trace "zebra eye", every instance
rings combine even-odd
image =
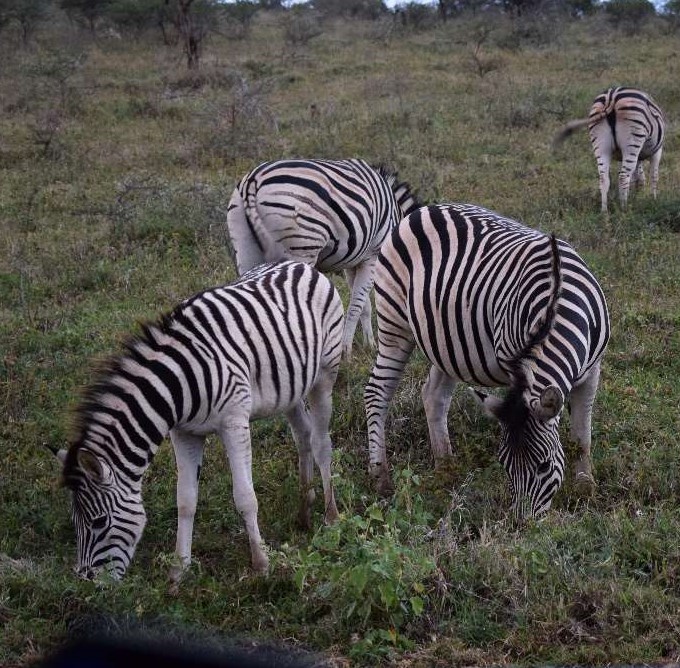
[[[91,524],[92,528],[96,530],[100,530],[106,527],[107,523],[107,516],[103,515],[92,520]]]
[[[544,474],[548,472],[550,470],[551,464],[549,460],[547,460],[540,463],[537,468],[537,473],[540,474]]]

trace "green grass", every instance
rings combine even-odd
[[[680,500],[678,447],[680,391],[680,175],[677,76],[672,64],[678,38],[652,27],[626,39],[594,18],[543,32],[500,20],[480,52],[495,67],[481,77],[471,63],[476,28],[471,18],[412,35],[383,23],[323,24],[323,34],[292,51],[278,17],[261,13],[245,41],[212,36],[199,73],[187,74],[178,55],[153,35],[136,41],[92,40],[65,23],[43,28],[28,50],[3,39],[0,51],[0,411],[0,665],[23,665],[50,653],[72,635],[127,632],[217,646],[262,644],[355,664],[441,665],[661,663],[680,660]],[[342,520],[324,529],[318,503],[311,535],[296,529],[297,467],[293,443],[282,418],[253,424],[254,473],[262,533],[270,546],[272,569],[267,579],[251,574],[246,535],[232,501],[230,476],[216,439],[206,453],[195,528],[194,565],[174,596],[167,579],[175,532],[174,463],[169,445],[161,448],[145,479],[144,494],[149,523],[127,577],[117,585],[82,582],[73,575],[75,547],[67,492],[59,487],[59,466],[43,444],[64,445],[70,435],[72,410],[97,361],[114,352],[139,321],[154,317],[202,288],[231,280],[235,275],[222,224],[235,180],[261,160],[287,156],[363,158],[392,164],[427,200],[476,202],[565,238],[586,258],[603,285],[611,311],[612,333],[595,410],[592,451],[598,488],[592,499],[578,498],[568,477],[546,519],[518,527],[509,519],[507,482],[494,454],[499,432],[462,390],[455,394],[448,422],[457,444],[453,463],[434,472],[419,393],[427,365],[415,354],[393,403],[387,433],[398,491],[391,501],[378,500],[368,479],[363,392],[373,355],[358,344],[351,365],[343,365],[336,387],[333,422],[334,472]],[[658,200],[637,192],[625,214],[613,202],[610,220],[600,218],[595,162],[584,132],[554,155],[550,141],[562,122],[584,115],[594,94],[613,83],[641,85],[655,96],[670,120]],[[53,118],[60,122],[48,149],[35,142]]]

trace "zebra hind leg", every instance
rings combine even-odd
[[[436,467],[452,455],[452,451],[447,422],[447,416],[456,382],[457,381],[436,367],[432,366],[425,382],[422,387],[421,395],[427,418],[430,441]]]
[[[570,437],[580,448],[579,458],[575,466],[575,489],[579,495],[588,496],[593,494],[596,486],[595,480],[592,471],[591,444],[592,420],[592,412],[594,401],[597,391],[600,373],[600,366],[598,362],[578,386],[573,388],[570,397]]]
[[[308,394],[312,429],[311,436],[311,445],[313,457],[319,469],[322,480],[325,506],[324,519],[327,524],[335,522],[339,516],[335,500],[331,474],[332,446],[329,430],[332,411],[332,391],[337,375],[337,366],[329,367],[322,366],[315,384]]]
[[[298,523],[303,530],[309,530],[311,526],[311,506],[315,499],[315,492],[313,488],[313,464],[311,440],[312,432],[309,413],[303,401],[293,407],[286,415],[298,449],[299,468],[300,504]]]
[[[364,393],[364,397],[367,419],[369,458],[369,473],[375,479],[378,492],[383,495],[389,495],[393,489],[389,473],[389,468],[385,442],[385,423],[389,406],[406,364],[415,346],[413,338],[379,336],[379,348],[376,361]]]

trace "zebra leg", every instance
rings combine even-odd
[[[331,474],[332,446],[329,430],[332,411],[332,391],[337,375],[337,365],[330,367],[321,366],[316,382],[307,397],[309,403],[312,428],[311,443],[313,456],[321,475],[323,487],[325,508],[324,519],[327,524],[335,522],[339,515],[335,500]]]
[[[617,125],[616,138],[618,145],[622,147],[622,160],[618,178],[619,200],[621,209],[626,210],[631,179],[637,169],[639,156],[643,145],[643,139],[636,136],[637,127],[631,123],[622,121]]]
[[[570,435],[572,440],[577,443],[580,449],[580,456],[575,467],[575,484],[577,492],[584,495],[593,494],[595,487],[595,482],[592,472],[591,445],[592,411],[600,375],[600,363],[598,362],[582,380],[579,385],[572,389],[569,402],[570,406]]]
[[[253,486],[252,475],[252,455],[250,429],[248,416],[238,420],[234,419],[226,426],[220,430],[220,436],[225,447],[232,475],[233,496],[236,507],[244,520],[249,539],[251,554],[252,567],[258,573],[267,573],[269,560],[264,550],[257,519],[258,505]]]
[[[314,461],[312,455],[312,447],[311,443],[312,431],[309,414],[304,402],[300,402],[287,412],[286,417],[294,437],[298,451],[299,463],[300,506],[298,520],[299,525],[306,530],[311,529],[311,506],[315,498],[315,493],[312,485]]]
[[[197,503],[199,478],[203,455],[205,437],[194,435],[184,431],[173,429],[170,433],[175,455],[178,476],[176,493],[178,518],[177,525],[176,548],[176,562],[170,570],[169,577],[173,583],[179,582],[183,573],[191,563],[191,554],[193,526]]]
[[[639,189],[643,189],[646,183],[646,179],[642,163],[640,160],[633,174],[631,181],[634,186]]]
[[[372,309],[370,293],[366,297],[363,308],[359,317],[362,329],[364,345],[372,349],[375,348],[375,340],[372,325]],[[344,270],[344,272],[351,293],[353,287],[356,271],[353,267]]]
[[[657,189],[659,170],[659,166],[662,153],[662,148],[659,148],[650,158],[650,181],[652,194],[655,199],[657,195]]]
[[[447,423],[447,416],[455,386],[457,381],[433,365],[425,382],[422,387],[421,394],[424,408],[426,413],[431,447],[434,457],[436,466],[447,458],[453,456]]]
[[[599,178],[599,183],[601,198],[601,212],[606,215],[608,212],[608,195],[610,184],[610,176],[609,174],[612,156],[615,148],[614,142],[614,138],[607,122],[603,121],[592,127],[590,131],[590,137],[596,159]]]
[[[399,337],[395,334],[379,336],[379,343],[377,359],[364,392],[365,407],[367,418],[369,461],[369,472],[377,481],[376,485],[380,494],[386,495],[392,492],[385,443],[385,423],[389,405],[402,375],[406,364],[415,346],[409,329],[408,335]]]
[[[373,285],[376,257],[370,257],[353,269],[354,273],[352,284],[350,303],[346,315],[343,336],[343,357],[348,360],[351,355],[353,338],[358,321],[364,310],[366,301],[370,299],[370,291]]]

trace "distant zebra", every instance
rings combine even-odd
[[[254,570],[264,572],[269,567],[257,521],[258,506],[252,483],[250,419],[285,412],[298,448],[301,495],[300,521],[309,525],[314,461],[320,469],[323,482],[326,521],[332,521],[338,516],[331,481],[331,441],[328,430],[331,413],[331,394],[341,355],[343,309],[339,295],[328,279],[304,263],[287,261],[257,267],[232,284],[204,291],[183,302],[156,323],[144,326],[142,334],[127,343],[124,353],[113,360],[76,409],[79,432],[69,449],[57,453],[63,464],[63,480],[73,493],[73,517],[77,539],[78,573],[90,578],[104,567],[116,578],[123,577],[147,522],[141,494],[142,478],[163,439],[169,435],[174,448],[178,472],[177,489],[178,524],[176,549],[177,563],[170,576],[176,581],[190,561],[198,482],[206,434],[219,434],[232,470],[234,503],[245,520]]]
[[[547,510],[564,477],[564,454],[557,430],[564,399],[570,394],[571,436],[580,445],[581,457],[577,465],[577,484],[593,487],[590,456],[592,407],[597,388],[601,361],[609,338],[608,310],[602,290],[584,263],[571,246],[483,208],[465,203],[424,207],[405,218],[382,247],[377,264],[375,286],[378,323],[378,355],[365,392],[369,439],[369,467],[383,493],[390,489],[384,430],[388,406],[412,351],[417,344],[433,366],[421,390],[435,462],[452,454],[446,418],[455,384],[460,381],[486,387],[509,386],[505,399],[474,391],[486,410],[501,422],[502,432],[499,457],[509,477],[515,511],[522,516]]]
[[[615,87],[607,90],[596,97],[590,110],[588,118],[576,120],[569,123],[556,135],[554,144],[559,145],[577,129],[587,125],[598,168],[601,197],[601,211],[606,214],[608,210],[607,200],[610,182],[609,170],[612,159],[621,161],[618,184],[620,205],[624,210],[627,206],[628,194],[631,181],[644,185],[645,179],[641,161],[650,159],[650,177],[652,194],[656,198],[659,166],[663,148],[665,125],[663,113],[650,95],[638,89],[625,87]]]
[[[383,167],[373,167],[361,159],[337,160],[316,160],[290,159],[263,163],[242,178],[233,193],[228,207],[227,228],[236,256],[237,270],[241,273],[268,259],[265,249],[272,241],[283,246],[289,257],[309,263],[322,271],[344,271],[351,293],[343,339],[343,355],[350,356],[357,321],[361,320],[365,343],[373,347],[374,343],[371,321],[371,292],[375,262],[382,242],[403,216],[419,207],[420,203],[407,184],[397,180],[397,175]]]

